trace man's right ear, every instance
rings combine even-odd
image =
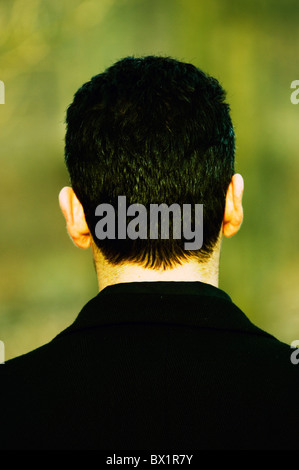
[[[224,236],[229,237],[233,236],[239,229],[242,223],[243,219],[243,214],[242,199],[244,187],[244,182],[242,176],[239,174],[234,174],[229,185],[226,196],[225,210],[224,215],[222,227],[223,232]]]
[[[59,201],[60,207],[65,218],[68,232],[74,243],[79,247],[84,249],[89,247],[91,242],[91,235],[88,226],[86,222],[84,211],[82,206],[71,187],[64,187],[59,194]]]

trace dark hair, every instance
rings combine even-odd
[[[68,107],[66,119],[67,127],[65,146],[65,158],[73,189],[84,209],[86,220],[94,240],[106,259],[114,265],[128,260],[150,268],[170,268],[185,259],[196,257],[201,262],[209,257],[218,238],[224,213],[226,191],[234,171],[235,138],[228,105],[225,101],[225,92],[216,79],[207,75],[193,65],[165,57],[150,56],[140,58],[128,57],[121,60],[83,85],[75,94],[73,103]],[[95,215],[95,208],[102,203],[111,204],[117,212],[117,197],[125,194],[128,205],[139,203],[149,209],[149,204],[203,204],[203,244],[201,249],[196,251],[184,251],[184,239],[155,240],[149,239],[124,240],[96,239],[95,228],[98,219]]]

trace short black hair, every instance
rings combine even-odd
[[[224,214],[226,192],[234,171],[235,138],[229,106],[225,101],[226,93],[217,80],[191,64],[182,62],[169,57],[148,56],[139,58],[126,57],[94,77],[76,92],[72,103],[68,108],[66,115],[65,159],[73,189],[84,209],[86,220],[95,243],[109,262],[113,264],[132,262],[151,268],[168,268],[194,257],[201,261],[206,260],[211,254],[218,239]],[[117,201],[119,195],[126,196],[128,205],[139,203],[148,208],[150,204],[203,204],[203,243],[200,250],[184,251],[184,239],[160,239],[113,240],[109,239],[99,240],[95,235],[95,227],[98,220],[95,214],[96,207],[103,203],[111,204],[117,212]]]

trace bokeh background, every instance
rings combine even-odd
[[[5,84],[5,104],[0,105],[0,221],[1,225],[0,282],[0,339],[5,342],[5,360],[22,354],[47,342],[73,321],[84,304],[97,293],[97,283],[90,252],[78,250],[66,235],[65,224],[58,205],[58,191],[69,182],[63,159],[65,111],[79,86],[124,56],[156,54],[170,56],[193,63],[217,78],[228,92],[237,138],[236,170],[243,175],[245,182],[244,204],[245,218],[239,234],[223,243],[220,284],[253,322],[286,343],[299,339],[299,250],[298,246],[299,220],[298,187],[299,107],[291,103],[291,82],[299,78],[299,0],[140,0],[0,0],[0,78]]]

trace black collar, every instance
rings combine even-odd
[[[85,305],[72,325],[59,334],[56,338],[81,330],[111,325],[135,323],[152,324],[154,323],[191,326],[195,327],[232,330],[271,337],[272,336],[252,324],[243,312],[234,304],[229,296],[222,290],[211,285],[200,282],[133,282],[112,285],[105,288]]]

